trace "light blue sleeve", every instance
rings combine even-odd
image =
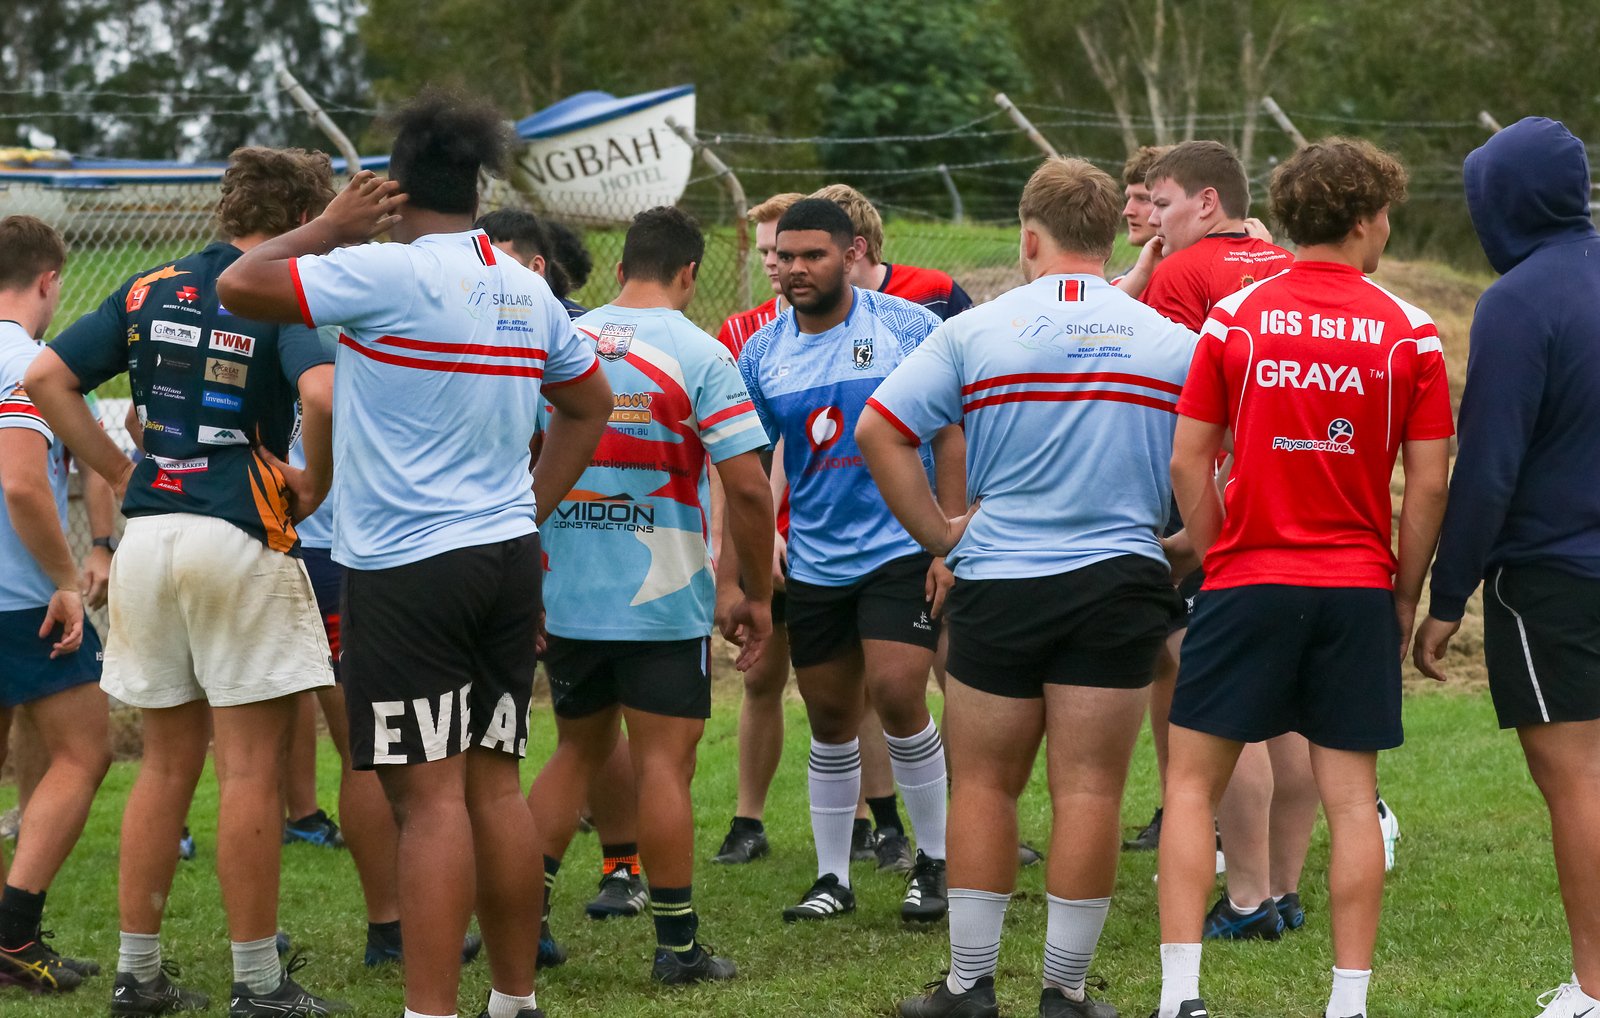
[[[335,325],[370,330],[393,330],[407,322],[417,288],[411,254],[406,245],[373,243],[335,250],[324,256],[306,255],[291,261],[292,276],[307,326]]]
[[[904,434],[920,443],[928,440],[941,428],[961,422],[963,381],[956,318],[947,323],[942,323],[903,360],[879,385],[869,402]]]
[[[714,464],[743,453],[766,448],[768,441],[765,429],[756,412],[740,370],[724,347],[696,328],[686,326],[677,345],[701,441]]]
[[[551,294],[546,293],[541,305],[546,322],[546,334],[549,338],[543,379],[546,387],[557,386],[579,380],[598,369],[598,362],[593,341],[578,331],[564,306]]]

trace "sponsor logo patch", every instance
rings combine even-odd
[[[242,399],[240,395],[218,392],[211,390],[204,390],[202,396],[202,404],[207,407],[232,411],[238,411],[242,409]]]
[[[874,348],[871,336],[857,336],[853,342],[853,367],[858,370],[864,370],[872,365],[874,358]]]
[[[205,367],[205,373],[208,380],[217,384],[243,388],[245,386],[248,372],[248,365],[220,359],[207,357]]]
[[[156,456],[151,456],[153,460],[163,473],[170,474],[196,473],[208,470],[208,457],[203,457],[184,459],[178,459]]]
[[[125,310],[130,313],[138,310],[142,307],[150,292],[150,284],[158,281],[175,278],[190,274],[186,271],[176,270],[174,265],[170,264],[157,270],[138,277],[133,280],[125,300]]]
[[[189,347],[198,347],[200,341],[201,327],[162,320],[156,320],[151,323],[151,337],[153,341],[171,343]]]
[[[190,285],[186,285],[178,288],[176,295],[181,302],[188,304],[192,304],[198,299],[199,291],[194,287]]]
[[[834,445],[842,435],[844,424],[842,413],[837,406],[824,406],[810,413],[806,423],[807,436],[813,449],[820,452]]]
[[[199,426],[197,439],[200,444],[215,445],[249,445],[249,439],[241,430],[234,428],[221,428],[205,426]]]
[[[151,487],[155,489],[180,494],[184,493],[181,477],[172,475],[163,470],[158,470],[157,476],[152,482]]]
[[[603,326],[597,339],[597,355],[608,360],[619,360],[625,357],[630,347],[635,334],[634,325],[608,324]]]
[[[236,332],[213,330],[209,342],[209,347],[213,349],[224,350],[239,354],[247,358],[253,356],[255,337]]]
[[[166,422],[155,420],[146,420],[144,427],[146,431],[164,434],[176,438],[184,438],[185,434],[181,425],[171,422]]]

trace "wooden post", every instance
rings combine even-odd
[[[937,166],[937,170],[947,190],[952,202],[951,222],[958,224],[963,222],[965,218],[963,201],[954,181],[946,165],[942,163]]]
[[[1298,129],[1282,109],[1271,96],[1264,96],[1261,101],[1261,106],[1274,120],[1278,125],[1291,139],[1297,147],[1303,147],[1309,144],[1306,138]]]
[[[1477,119],[1480,125],[1492,134],[1497,133],[1503,129],[1501,124],[1486,110],[1480,110]]]
[[[703,144],[693,131],[680,123],[674,117],[668,116],[665,122],[693,151],[697,152],[710,170],[716,175],[728,192],[734,211],[737,258],[736,295],[741,309],[751,307],[750,249],[746,217],[749,205],[742,185],[731,169],[708,147]]]
[[[277,70],[276,77],[281,88],[288,92],[292,100],[309,116],[312,121],[333,143],[347,162],[347,177],[355,175],[361,168],[358,152],[348,137],[328,116],[288,69],[280,66]]]
[[[1004,93],[997,93],[993,99],[999,107],[1006,112],[1015,124],[1025,132],[1030,141],[1050,158],[1059,158],[1060,154],[1054,147]]]

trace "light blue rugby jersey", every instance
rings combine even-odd
[[[67,530],[68,499],[66,449],[29,399],[22,384],[26,370],[42,347],[17,322],[0,320],[0,428],[20,428],[38,433],[47,444],[47,476],[63,531]],[[48,605],[56,590],[55,584],[35,560],[15,531],[0,491],[0,612],[34,609]]]
[[[875,407],[909,436],[924,442],[942,426],[963,421],[967,444],[968,496],[983,503],[948,560],[959,579],[1017,578],[1063,574],[1119,555],[1134,554],[1164,560],[1158,537],[1170,508],[1170,464],[1177,403],[1198,336],[1093,275],[1050,275],[1020,287],[948,321],[890,375],[871,398]]]
[[[598,369],[593,347],[575,332],[565,310],[540,276],[495,252],[482,231],[427,235],[410,244],[367,244],[290,262],[306,325],[333,324],[341,327],[335,378],[334,560],[347,567],[370,570],[404,565],[459,548],[488,544],[536,532],[535,507],[528,471],[528,446],[541,405],[540,387],[575,381]]]
[[[783,440],[783,462],[790,490],[789,570],[792,578],[820,586],[847,586],[882,565],[921,550],[888,509],[860,454],[853,432],[867,400],[883,379],[942,323],[938,317],[918,304],[879,292],[852,288],[852,305],[846,320],[824,333],[811,335],[800,333],[792,307],[752,335],[740,354],[739,365],[758,415],[771,441]],[[932,474],[931,450],[923,449],[924,466]]]
[[[767,441],[736,366],[724,348],[677,311],[667,308],[626,308],[606,305],[583,314],[573,324],[596,345],[614,396],[614,412],[588,467],[567,497],[547,519],[542,534],[547,567],[544,589],[547,631],[561,637],[596,640],[677,640],[703,638],[711,633],[715,593],[708,544],[710,494],[707,464],[766,447]]]

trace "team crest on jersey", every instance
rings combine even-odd
[[[613,361],[625,358],[630,348],[635,332],[635,325],[609,324],[604,325],[596,339],[598,356]]]
[[[858,370],[864,370],[872,365],[874,358],[874,348],[871,336],[856,337],[853,344],[853,365]]]

